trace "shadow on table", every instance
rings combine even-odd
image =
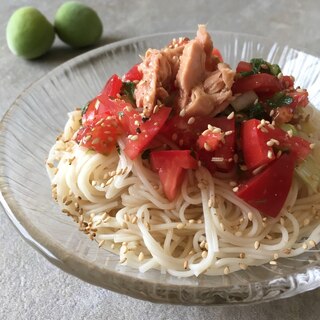
[[[30,60],[30,63],[40,64],[45,63],[43,64],[53,65],[55,66],[60,64],[77,56],[86,52],[105,45],[110,44],[114,42],[122,40],[124,38],[116,37],[103,37],[94,45],[83,48],[77,49],[72,48],[62,42],[57,38],[53,46],[48,53],[38,59]]]

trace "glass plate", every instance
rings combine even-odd
[[[66,123],[68,111],[80,106],[98,93],[108,77],[114,73],[122,74],[131,66],[139,61],[139,54],[143,54],[147,48],[161,48],[174,37],[185,36],[194,37],[194,33],[181,32],[152,35],[123,41],[102,47],[84,54],[63,64],[35,83],[20,95],[5,116],[0,126],[0,173],[1,201],[9,217],[25,239],[49,260],[62,269],[86,281],[99,286],[138,298],[162,303],[195,304],[230,304],[258,302],[288,297],[320,286],[320,256],[316,250],[295,258],[279,260],[278,266],[265,265],[260,267],[254,267],[225,276],[212,277],[204,276],[181,279],[151,271],[143,274],[132,268],[119,265],[117,256],[102,249],[98,249],[98,245],[78,230],[78,226],[69,218],[64,216],[51,198],[51,190],[44,163],[50,148]],[[223,32],[212,32],[215,46],[220,49],[224,59],[234,67],[239,60],[248,60],[253,57],[262,57],[283,67],[284,73],[295,75],[297,85],[308,88],[311,102],[320,109],[320,59],[313,56],[259,37]]]

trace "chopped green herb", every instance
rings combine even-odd
[[[270,72],[272,75],[277,76],[278,76],[279,73],[281,73],[281,69],[280,69],[279,65],[275,64],[273,64],[269,66]]]
[[[89,106],[89,103],[91,102],[87,102],[87,105],[86,103],[83,107],[82,105],[81,112],[82,117],[86,112]]]
[[[269,107],[274,108],[280,107],[284,105],[289,105],[293,102],[293,98],[290,96],[285,95],[285,93],[283,92],[278,92],[274,94],[272,98],[268,99],[266,102]]]
[[[263,65],[268,66],[268,63],[264,60],[261,58],[254,58],[250,60],[251,66],[252,64],[252,70],[254,74],[256,74],[260,72],[261,70],[261,66]]]
[[[131,82],[123,82],[121,90],[122,95],[125,95],[128,99],[132,105],[135,105],[134,91],[135,91],[135,83]]]
[[[119,144],[116,144],[116,149],[119,155],[121,154],[121,150]]]
[[[257,103],[248,108],[248,112],[247,112],[249,119],[259,119],[259,120],[267,118],[266,117],[266,112],[262,104],[261,103]]]
[[[271,74],[275,76],[277,76],[280,72],[281,74],[281,70],[278,64],[271,64],[263,59],[261,58],[254,58],[250,60],[250,64],[252,65],[252,71],[248,71],[240,72],[240,75],[243,77],[249,76],[254,74],[265,73]]]

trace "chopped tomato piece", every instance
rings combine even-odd
[[[240,78],[236,80],[232,87],[233,94],[242,93],[252,90],[256,92],[259,96],[259,93],[263,94],[266,93],[274,93],[280,91],[282,87],[278,78],[272,75],[265,73],[260,73],[258,74],[250,75],[246,77]]]
[[[139,71],[139,65],[141,64],[136,64],[124,75],[123,80],[125,81],[129,81],[133,82],[134,81],[140,81],[142,78],[143,77],[143,73]]]
[[[290,76],[281,76],[279,80],[281,85],[283,89],[286,89],[293,88],[294,84],[294,78]]]
[[[115,74],[114,75],[110,77],[110,78],[107,82],[101,93],[101,95],[105,97],[109,97],[116,98],[118,93],[120,93],[122,86],[122,82],[120,78]]]
[[[237,66],[236,71],[236,73],[247,72],[248,72],[252,71],[252,67],[251,63],[243,61],[240,61]]]
[[[185,149],[191,149],[195,150],[197,143],[197,141],[200,136],[208,127],[210,125],[220,128],[224,132],[228,132],[228,135],[224,137],[225,142],[220,144],[220,146],[215,151],[199,150],[199,158],[208,169],[213,173],[215,168],[224,172],[228,172],[233,168],[234,164],[233,159],[235,151],[236,136],[235,133],[235,119],[229,119],[226,117],[217,117],[213,118],[209,117],[194,117],[194,120],[190,122],[190,118],[186,117],[175,116],[168,120],[161,131],[161,134],[176,144],[178,148]],[[214,157],[221,158],[222,161],[216,162],[215,166],[211,160]]]
[[[161,107],[158,112],[154,114],[147,120],[143,119],[141,115],[137,113],[132,113],[136,110],[131,111],[131,114],[129,110],[127,116],[124,112],[124,118],[128,117],[127,121],[131,134],[126,138],[125,149],[126,154],[132,159],[134,159],[140,154],[144,151],[149,144],[159,132],[168,118],[170,113],[172,109],[167,107]],[[134,130],[131,129],[134,128]]]
[[[111,108],[110,110],[109,100],[114,99],[120,92],[122,85],[122,81],[117,75],[113,75],[107,82],[104,88],[100,94],[89,102],[87,107],[82,117],[82,125],[84,126],[88,125],[95,119],[96,115],[113,114]]]
[[[167,198],[171,201],[175,199],[179,191],[187,169],[196,169],[198,166],[196,159],[191,156],[190,150],[167,150],[163,151],[157,151],[151,152],[150,156],[151,164],[154,169],[158,171],[161,183],[163,187],[164,192]]]
[[[221,133],[208,132],[208,133],[200,135],[197,141],[197,143],[200,148],[200,149],[204,149],[208,151],[214,151],[219,148],[220,144],[220,143],[223,139],[223,134]]]
[[[202,150],[198,151],[199,159],[206,168],[212,173],[216,172],[214,171],[228,172],[232,170],[234,166],[234,158],[236,142],[235,125],[235,119],[229,119],[225,117],[219,117],[211,119],[210,124],[216,127],[221,129],[224,134],[224,142],[220,142],[218,146],[214,151]]]
[[[261,173],[253,177],[243,184],[239,185],[239,189],[236,193],[237,196],[264,214],[275,218],[280,212],[283,207],[289,192],[292,182],[296,159],[296,156],[293,152],[288,154],[284,154],[266,167],[266,169]]]
[[[213,48],[212,55],[220,61],[217,62],[224,62],[222,55],[219,49],[215,48]]]
[[[275,159],[275,156],[272,147],[267,145],[269,138],[259,127],[261,124],[260,120],[255,119],[251,119],[242,123],[241,132],[241,144],[244,160],[247,167],[250,170],[267,164]]]
[[[289,105],[288,106],[292,108],[301,107],[305,107],[307,106],[309,102],[308,97],[308,92],[305,90],[303,90],[299,91],[295,90],[288,93],[286,94],[293,98],[293,102]]]
[[[82,146],[96,151],[103,154],[107,154],[115,148],[116,144],[116,138],[120,135],[121,131],[116,120],[114,116],[97,115],[92,122],[88,126],[82,127],[78,130],[75,140]]]
[[[285,151],[290,151],[295,154],[300,161],[304,160],[309,154],[311,152],[310,143],[306,140],[296,136],[290,137],[287,132],[279,128],[272,128],[267,125],[263,126],[263,128],[258,129],[261,125],[260,120],[252,119],[242,123],[241,134],[241,144],[245,163],[249,169],[254,169],[262,165],[266,165],[275,159],[274,148]]]

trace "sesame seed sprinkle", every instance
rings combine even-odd
[[[207,251],[202,251],[201,255],[204,260],[207,256],[208,254],[208,252]]]
[[[230,269],[227,265],[224,269],[224,274],[226,275],[230,273]]]
[[[132,136],[128,137],[130,140],[134,141],[138,140],[138,135],[130,135]]]
[[[142,252],[140,252],[138,258],[138,259],[140,262],[144,260],[144,253]]]
[[[230,120],[234,118],[235,113],[233,112],[231,112],[227,117],[228,120]]]
[[[189,118],[189,119],[187,123],[190,125],[194,123],[195,122],[195,118],[193,117]]]
[[[260,242],[259,241],[255,241],[254,246],[255,249],[258,250],[260,246]]]
[[[273,260],[272,260],[268,263],[271,265],[277,265],[277,261]]]
[[[186,110],[184,109],[182,109],[179,114],[180,117],[184,117],[186,114]]]

